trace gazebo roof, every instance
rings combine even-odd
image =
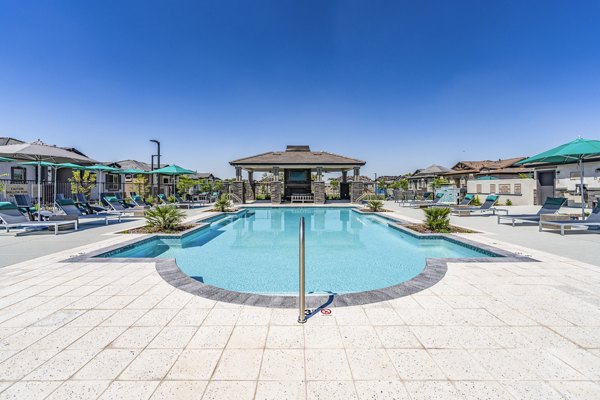
[[[243,167],[288,166],[319,166],[323,167],[332,166],[342,166],[346,167],[361,166],[367,163],[361,160],[323,151],[311,151],[309,146],[296,146],[288,145],[285,151],[273,151],[235,160],[229,163],[233,166]]]

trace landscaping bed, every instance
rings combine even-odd
[[[191,224],[187,224],[185,225],[181,225],[171,229],[162,229],[158,227],[153,227],[147,226],[135,228],[120,232],[124,234],[154,234],[158,233],[171,234],[180,233],[190,229],[197,225]]]
[[[401,225],[416,232],[425,234],[444,233],[478,233],[478,232],[464,228],[453,226],[449,226],[448,230],[441,232],[435,232],[428,228],[426,224],[406,224],[408,225]]]

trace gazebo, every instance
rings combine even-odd
[[[364,186],[363,182],[358,179],[360,175],[360,167],[366,165],[365,161],[323,151],[312,151],[308,145],[288,145],[285,151],[273,151],[239,159],[229,163],[236,168],[236,179],[233,183],[233,193],[243,202],[254,199],[254,172],[265,172],[272,173],[273,179],[270,185],[271,202],[276,204],[293,200],[293,197],[306,196],[313,199],[315,204],[325,204],[325,183],[322,175],[327,172],[341,172],[340,193],[341,199],[355,202],[363,194]],[[242,170],[247,170],[247,183],[242,178]],[[348,171],[353,171],[353,177],[352,182],[348,182]],[[317,176],[312,180],[313,174]]]

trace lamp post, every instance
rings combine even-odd
[[[151,140],[149,141],[157,144],[157,155],[156,153],[157,161],[157,166],[159,170],[161,168],[160,163],[161,152],[160,145],[160,141],[156,140]],[[157,195],[161,194],[160,193],[160,173],[157,178],[158,182],[157,187]]]

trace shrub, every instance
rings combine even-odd
[[[471,202],[471,205],[474,206],[479,206],[481,205],[481,201],[479,197],[479,196],[476,195]]]
[[[225,212],[229,211],[231,207],[231,203],[228,195],[226,194],[222,194],[219,199],[215,202],[214,206],[214,210],[216,211]]]
[[[160,206],[160,205],[153,208],[146,210],[144,214],[146,220],[147,226],[160,229],[161,230],[174,230],[180,225],[185,215],[183,211],[171,205]]]
[[[429,229],[434,232],[448,232],[450,225],[450,221],[449,217],[451,210],[450,208],[442,207],[432,207],[428,208],[425,208],[424,211],[426,218],[426,224]]]
[[[177,202],[176,198],[172,195],[168,196],[167,200],[171,203],[175,203]]]
[[[378,212],[382,210],[383,208],[384,203],[382,201],[378,200],[369,200],[367,204],[368,209],[373,212]]]
[[[511,200],[509,199],[507,199],[506,202],[506,206],[512,206],[513,204]]]
[[[147,200],[145,201],[151,204],[155,204],[156,202],[156,201],[153,196],[147,196],[145,200]]]

